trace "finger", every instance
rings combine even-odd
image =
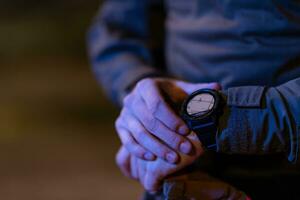
[[[189,130],[188,128],[181,118],[178,116],[176,114],[165,101],[157,85],[154,80],[148,79],[144,79],[138,83],[136,88],[138,93],[142,98],[151,114],[156,118],[166,125],[167,127],[176,132],[180,134],[184,135],[188,134]]]
[[[199,84],[185,82],[183,81],[176,81],[176,85],[186,92],[188,94],[190,94],[197,90],[202,89],[209,89],[220,90],[222,88],[220,84],[215,82],[211,83],[197,83]]]
[[[139,182],[143,185],[146,173],[146,169],[145,168],[147,163],[145,163],[150,161],[145,161],[141,159],[138,159],[138,170],[139,178]]]
[[[131,154],[139,158],[151,161],[156,159],[156,157],[154,154],[147,150],[136,142],[134,138],[132,136],[130,132],[126,129],[125,124],[124,126],[122,122],[117,122],[116,128],[120,139],[122,143],[127,149]]]
[[[165,144],[161,142],[158,138],[154,137],[151,133],[147,131],[141,123],[127,110],[124,110],[126,116],[124,121],[126,121],[128,128],[128,129],[132,134],[135,139],[138,143],[149,151],[150,151],[157,156],[171,163],[175,163],[177,162],[179,158],[176,152],[175,152]]]
[[[157,172],[153,173],[150,172],[152,171],[148,171],[145,176],[144,184],[143,185],[145,189],[146,190],[151,193],[154,193],[158,191],[160,187],[160,183],[161,181],[159,177],[158,175],[157,177]]]
[[[139,179],[138,175],[137,160],[135,156],[131,156],[130,162],[131,168],[131,175],[133,178],[133,179],[137,180]]]
[[[188,137],[192,143],[195,150],[195,154],[194,156],[198,157],[204,153],[204,147],[203,147],[201,142],[198,138],[197,134],[196,133],[192,131],[188,136]]]
[[[165,142],[168,146],[173,148],[175,150],[180,151],[183,153],[188,154],[192,152],[192,145],[188,139],[182,136],[171,130],[167,127],[159,120],[154,117],[151,113],[144,111],[148,109],[147,108],[141,97],[137,97],[133,102],[133,105],[137,105],[132,107],[131,106],[132,112],[135,116],[143,125],[147,130],[160,139]]]
[[[115,160],[116,158],[116,162],[118,166],[123,174],[124,175],[129,178],[132,178],[131,174],[130,161],[130,155],[128,151],[123,147],[125,146],[122,146],[119,150],[117,154]]]

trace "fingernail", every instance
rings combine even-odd
[[[184,125],[185,126],[180,126],[178,130],[179,134],[183,135],[187,135],[189,133],[189,129]]]
[[[180,150],[182,153],[189,154],[191,152],[192,148],[191,144],[189,142],[185,141],[186,142],[182,142],[180,145]]]
[[[172,163],[176,163],[177,161],[177,154],[176,154],[172,152],[168,153],[167,152],[166,158],[168,162]]]
[[[153,154],[149,152],[147,152],[144,154],[144,158],[147,160],[154,160],[154,158],[155,158]]]

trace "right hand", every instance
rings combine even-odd
[[[169,188],[176,188],[176,185],[184,184],[186,189],[184,192],[189,199],[228,199],[251,200],[246,194],[227,183],[214,178],[198,170],[186,174],[178,175],[172,174],[184,168],[194,162],[203,152],[201,144],[196,135],[193,133],[188,136],[192,142],[196,151],[194,155],[184,155],[180,153],[179,154],[181,158],[179,164],[171,164],[157,158],[155,161],[146,161],[135,157],[131,155],[124,146],[122,146],[116,156],[116,162],[123,174],[129,178],[140,182],[144,189],[151,193],[154,193],[160,189],[163,183]],[[168,193],[163,194],[167,196],[171,195],[175,198],[172,193],[173,189],[168,189]],[[182,193],[175,194],[181,197]]]
[[[175,152],[178,151],[188,155],[193,151],[192,145],[188,138],[183,137],[189,133],[189,129],[183,121],[166,102],[162,92],[168,95],[169,99],[176,101],[181,100],[181,101],[190,93],[198,89],[206,88],[215,89],[219,89],[220,87],[217,83],[203,84],[197,84],[189,83],[172,79],[160,78],[147,78],[138,82],[134,89],[124,98],[123,104],[123,108],[120,115],[116,121],[115,126],[122,143],[131,154],[141,159],[148,160],[154,160],[158,157],[170,163],[175,163],[179,161],[179,155]]]
[[[144,188],[146,190],[150,192],[157,192],[161,188],[163,181],[166,177],[170,177],[174,173],[190,165],[202,155],[204,151],[201,143],[195,133],[191,132],[192,133],[187,136],[190,140],[194,148],[194,154],[188,155],[183,154],[179,152],[178,153],[180,157],[180,162],[175,164],[171,164],[159,158],[154,161],[147,161],[140,159],[136,159],[137,161],[132,164],[136,164],[136,167],[132,167],[132,174],[137,175],[137,178],[141,184]],[[137,173],[133,174],[135,169]]]
[[[160,187],[163,180],[168,176],[182,169],[191,164],[204,152],[201,143],[195,133],[191,132],[192,133],[187,136],[190,140],[196,152],[192,155],[185,155],[179,152],[178,153],[180,157],[180,162],[175,164],[171,164],[159,158],[154,161],[147,161],[138,158],[130,154],[124,146],[121,146],[116,156],[116,162],[123,174],[128,177],[135,180],[139,181],[144,188],[146,190],[150,192],[156,192]]]

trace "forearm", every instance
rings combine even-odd
[[[152,58],[146,43],[149,36],[147,28],[147,1],[125,1],[107,0],[103,5],[99,15],[95,20],[89,31],[88,37],[88,41],[89,56],[92,67],[97,79],[107,94],[115,103],[120,104],[123,98],[126,94],[126,89],[140,79],[147,76],[155,76],[160,73],[152,67]]]

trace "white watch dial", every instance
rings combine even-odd
[[[214,96],[208,93],[205,93],[194,96],[188,103],[187,106],[187,113],[190,115],[197,115],[197,116],[205,114],[210,111],[213,107],[215,103],[215,101]]]

